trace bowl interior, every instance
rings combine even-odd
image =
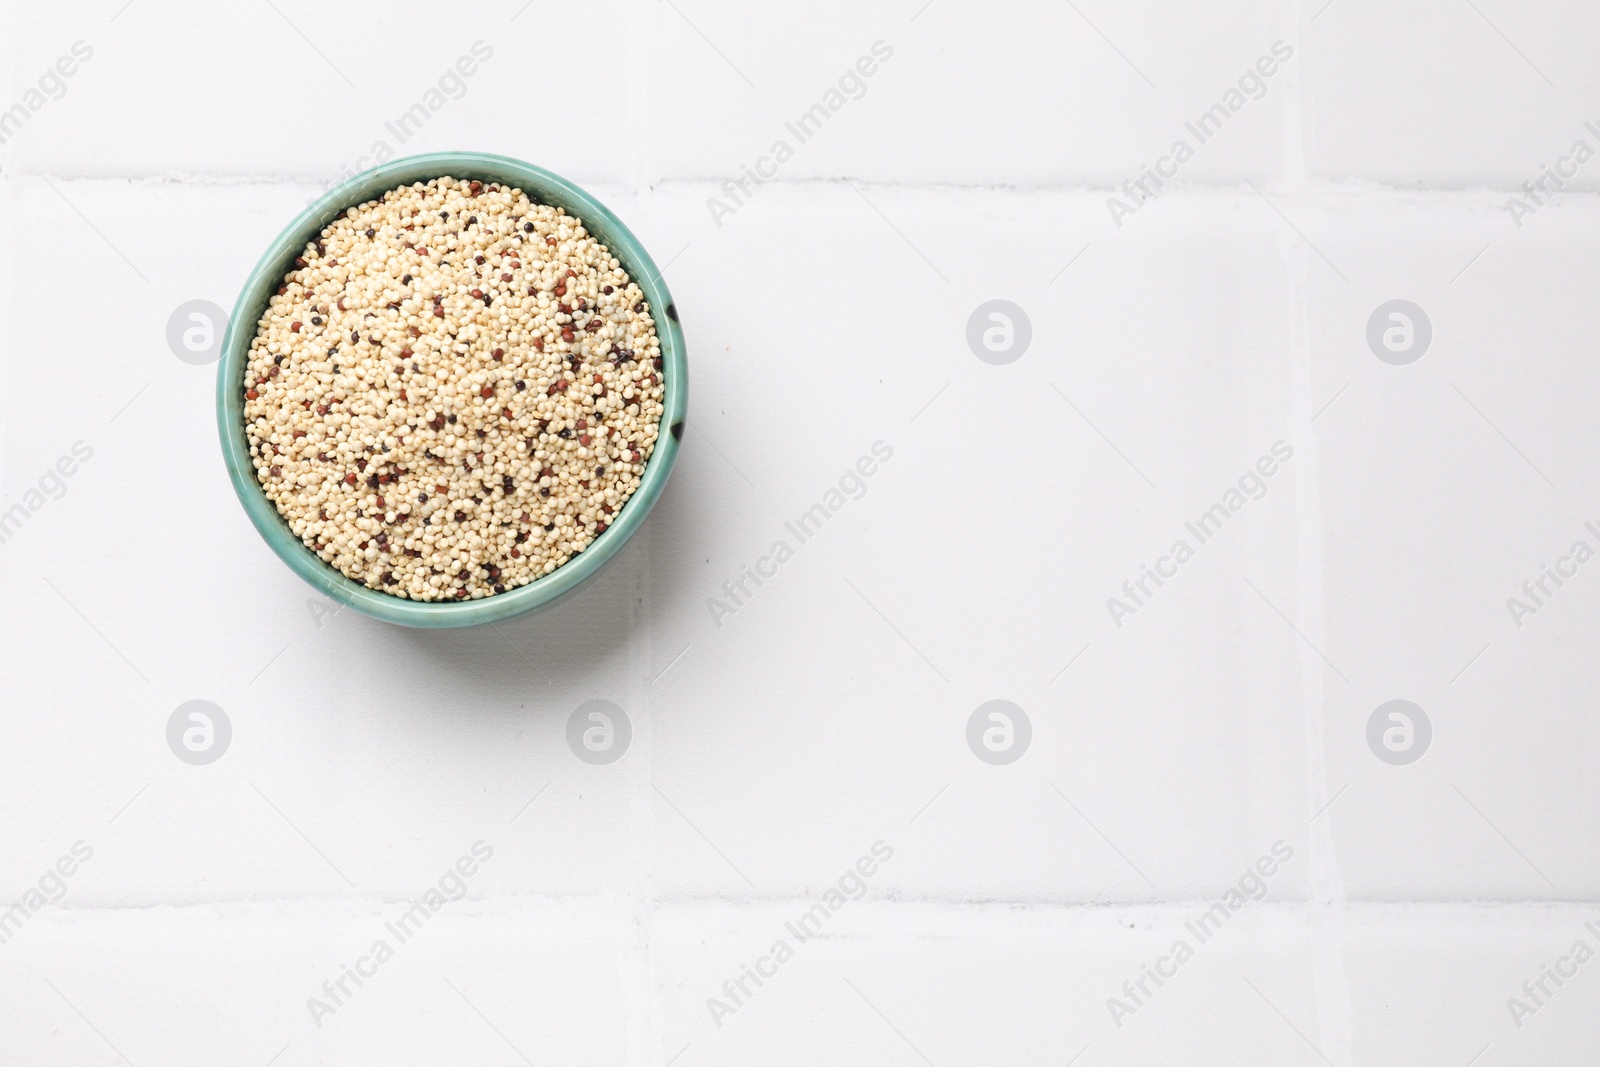
[[[398,624],[432,629],[488,624],[553,604],[573,592],[603,566],[635,532],[659,496],[673,464],[681,438],[686,405],[687,371],[682,331],[672,298],[652,259],[629,230],[604,205],[576,185],[548,171],[505,156],[450,151],[398,159],[353,177],[308,206],[276,239],[253,270],[233,310],[224,339],[217,384],[219,432],[231,481],[250,519],[271,548],[294,572],[324,594],[371,617]],[[519,588],[476,601],[414,602],[374,591],[335,570],[301,542],[262,491],[256,479],[243,423],[243,374],[260,315],[302,248],[340,213],[397,187],[444,176],[520,187],[533,200],[565,209],[612,252],[645,293],[654,317],[663,358],[664,404],[660,435],[637,488],[608,528],[580,553],[553,572]]]

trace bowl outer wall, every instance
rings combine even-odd
[[[245,511],[266,543],[294,572],[325,596],[378,620],[419,628],[455,628],[493,623],[553,605],[568,596],[597,573],[638,529],[661,493],[676,458],[686,413],[687,367],[683,335],[673,300],[650,255],[620,220],[586,191],[556,174],[509,157],[469,152],[444,152],[401,158],[356,175],[316,200],[280,233],[250,274],[235,305],[224,338],[217,379],[217,415],[222,448],[231,481]],[[347,208],[375,199],[391,189],[443,176],[498,183],[519,188],[537,202],[559,207],[582,221],[587,231],[612,252],[644,292],[654,316],[662,356],[665,394],[660,434],[637,489],[608,528],[585,549],[556,570],[524,586],[482,599],[457,602],[415,602],[374,591],[340,573],[301,542],[258,485],[243,424],[243,373],[261,314],[302,248]]]

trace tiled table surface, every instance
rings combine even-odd
[[[9,12],[0,151],[4,286],[0,512],[22,505],[0,544],[4,745],[1,774],[0,1056],[7,1064],[1048,1064],[1590,1064],[1600,1028],[1600,728],[1595,722],[1600,482],[1594,286],[1600,277],[1595,11],[1480,1],[1186,4],[830,2],[783,9],[700,0],[440,7],[100,0]],[[690,427],[673,481],[643,531],[581,597],[498,630],[418,634],[335,611],[270,555],[233,499],[214,441],[213,373],[168,348],[168,316],[191,299],[229,307],[260,251],[310,197],[376,157],[453,148],[503,151],[568,175],[607,200],[664,263],[691,347]],[[623,708],[633,733],[621,759],[592,766],[568,749],[568,717],[596,698]],[[224,756],[196,767],[168,748],[168,717],[191,699],[214,702],[232,726]],[[793,552],[761,586],[735,584],[782,539]],[[831,517],[802,543],[787,527],[820,502]],[[1368,721],[1393,699],[1422,708],[1408,720]],[[973,713],[995,699],[1022,709],[1008,723]],[[1005,764],[980,739],[1009,726]]]

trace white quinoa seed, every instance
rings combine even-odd
[[[300,539],[339,571],[373,589],[412,600],[477,599],[524,585],[564,564],[605,530],[636,489],[658,436],[664,394],[658,336],[644,295],[605,247],[560,208],[534,204],[520,189],[444,177],[396,189],[343,213],[307,246],[260,319],[246,370],[244,415],[256,472],[264,491]]]

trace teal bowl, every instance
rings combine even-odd
[[[651,257],[624,224],[591,194],[556,174],[510,157],[468,152],[447,152],[404,157],[357,175],[315,201],[282,231],[254,268],[235,305],[225,334],[217,381],[217,415],[223,453],[234,490],[257,531],[288,567],[323,595],[375,619],[418,628],[456,628],[496,623],[555,604],[595,576],[638,530],[661,493],[676,459],[686,411],[687,370],[684,340],[674,302]],[[256,327],[270,298],[305,245],[341,212],[400,186],[443,176],[499,183],[520,188],[534,200],[560,208],[581,219],[587,230],[609,248],[644,292],[657,323],[665,393],[661,432],[638,487],[609,527],[585,549],[551,573],[521,587],[478,600],[451,602],[415,602],[372,590],[338,572],[299,540],[260,488],[252,464],[243,421],[243,375]]]

